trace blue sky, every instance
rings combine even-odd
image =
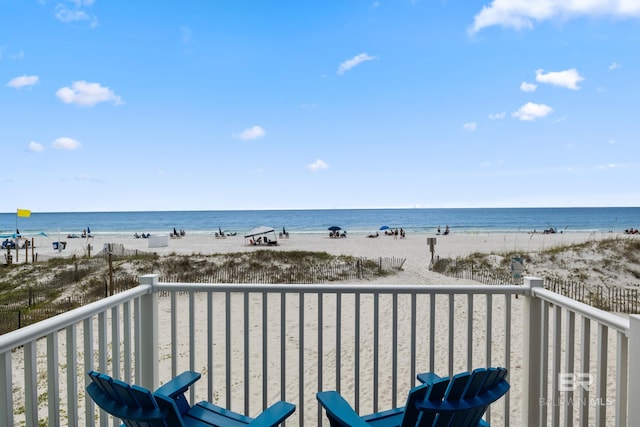
[[[298,1],[230,0],[208,1],[0,0],[0,136],[2,213],[22,208],[36,212],[81,211],[459,207],[639,206],[640,194],[640,128],[637,108],[640,90],[640,0],[531,0]]]

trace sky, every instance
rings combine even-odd
[[[141,2],[118,0],[0,0],[0,157],[2,164],[0,213],[24,209],[38,212],[380,208],[640,206],[640,119],[640,0],[395,0],[391,1],[199,0]]]

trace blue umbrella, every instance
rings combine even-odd
[[[337,226],[332,226],[328,227],[328,230],[332,231],[336,231],[341,230],[341,227]]]
[[[386,230],[390,228],[390,227],[386,225],[382,225],[384,226],[380,227],[380,230]]]

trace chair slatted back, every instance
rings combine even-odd
[[[134,385],[130,385],[121,381],[114,379],[107,375],[93,371],[88,374],[92,382],[87,388],[87,392],[100,408],[113,416],[121,419],[127,427],[154,427],[185,426],[172,399],[168,399],[161,396],[155,396],[148,389]]]
[[[411,403],[416,404],[416,411],[421,413],[421,417],[413,424],[405,424],[422,427],[452,427],[477,426],[489,405],[508,391],[509,386],[505,379],[508,372],[503,368],[478,368],[471,373],[467,372],[458,374],[450,378],[443,378],[424,385],[427,389],[421,401],[416,399],[408,403],[406,414]],[[405,427],[404,420],[402,426]]]

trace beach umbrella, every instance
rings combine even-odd
[[[285,234],[286,234],[286,231],[284,226],[283,225],[282,233]]]
[[[90,234],[91,232],[90,228],[88,226],[87,228],[87,234]]]
[[[328,227],[328,230],[332,231],[336,231],[341,230],[341,227],[337,226],[332,226]]]
[[[219,234],[222,235],[223,235],[223,233],[221,229],[221,227],[219,227]]]
[[[386,230],[390,228],[389,226],[385,225],[384,225],[380,227],[380,230]]]

